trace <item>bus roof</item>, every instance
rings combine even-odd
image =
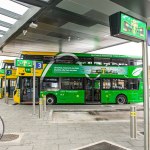
[[[137,58],[141,59],[143,57],[138,56],[134,56],[122,55],[118,55],[114,54],[116,55],[112,54],[99,54],[85,53],[73,53],[76,55],[80,57],[97,57],[110,58],[135,58],[139,59]]]
[[[14,63],[14,60],[4,60],[1,62],[5,63],[10,64]]]
[[[46,52],[42,51],[44,52],[40,51],[23,51],[22,50],[21,55],[39,55],[43,56],[41,55],[46,56],[54,56],[59,52]]]
[[[123,55],[118,55],[114,54],[116,55],[110,54],[99,54],[85,53],[72,53],[76,55],[76,56],[83,57],[96,57],[111,58],[135,58],[139,59],[137,58],[141,59],[143,57],[137,56]],[[46,52],[42,51],[44,52],[40,51],[23,51],[22,50],[21,55],[29,55],[33,56],[31,55],[35,56],[33,55],[46,56],[55,56],[62,53],[63,52],[59,53],[61,52]],[[70,53],[66,53],[67,55]]]

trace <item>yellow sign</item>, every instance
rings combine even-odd
[[[130,116],[134,116],[133,117],[137,115],[137,113],[136,112],[132,112],[131,111]]]

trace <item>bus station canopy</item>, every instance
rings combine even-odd
[[[27,7],[27,12],[21,16],[23,17],[28,17],[22,23],[20,15],[17,14],[18,20],[15,24],[10,26],[10,31],[5,33],[0,30],[0,33],[4,35],[0,39],[1,55],[14,56],[18,56],[21,50],[51,51],[58,52],[58,51],[67,52],[80,52],[82,53],[100,49],[128,42],[128,41],[110,36],[109,21],[109,16],[117,12],[121,11],[144,21],[150,17],[150,1],[144,0],[93,0],[29,0],[19,0],[15,1],[10,1]],[[11,10],[4,10],[2,7],[0,1],[0,14],[11,15],[15,19],[13,14],[7,12]],[[6,27],[9,23],[2,24],[2,21],[0,19],[0,25]],[[20,22],[20,26],[16,25]],[[12,31],[14,33],[7,34]]]

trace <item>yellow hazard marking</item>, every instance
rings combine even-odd
[[[135,112],[131,112],[130,115],[132,116],[136,116],[138,114]]]

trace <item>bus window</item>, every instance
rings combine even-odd
[[[103,89],[111,89],[111,80],[109,79],[103,79]]]
[[[142,64],[142,60],[140,59],[135,59],[134,61],[134,65],[137,66],[141,66]]]
[[[115,58],[115,60],[113,57],[111,64],[117,66],[115,65],[120,66],[127,66],[128,64],[128,59],[123,59],[125,58],[119,59]]]
[[[128,80],[126,79],[112,79],[112,89],[128,89]]]
[[[83,82],[82,78],[62,78],[61,81],[61,88],[67,90],[76,90],[83,89]]]
[[[82,62],[80,63],[87,65],[85,64],[89,65],[93,64],[93,58],[89,57],[79,57],[79,62]]]
[[[129,60],[129,65],[132,66],[134,66],[134,60],[132,59]]]
[[[131,89],[138,90],[139,88],[139,80],[137,79],[130,79],[129,82],[129,89]]]
[[[110,58],[102,58],[102,64],[106,66],[108,66],[112,63],[110,63]]]
[[[59,85],[58,82],[58,78],[44,78],[43,82],[42,87],[43,90],[47,90],[58,89]]]
[[[102,65],[102,59],[100,58],[94,58],[94,65]]]
[[[71,56],[62,56],[64,57],[59,57],[57,58],[56,56],[55,61],[55,63],[58,64],[75,64],[76,62],[75,58]]]

